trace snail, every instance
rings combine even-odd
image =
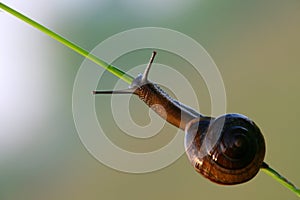
[[[160,116],[171,124],[185,131],[185,143],[186,153],[194,169],[205,177],[212,181],[220,184],[229,185],[243,183],[253,178],[258,173],[259,169],[265,165],[264,161],[265,149],[265,142],[260,130],[252,120],[240,114],[226,114],[216,118],[205,116],[201,114],[189,107],[172,98],[156,84],[148,80],[148,75],[155,56],[157,52],[153,52],[148,65],[143,74],[138,75],[133,81],[129,88],[125,90],[111,91],[93,91],[94,94],[135,94]]]

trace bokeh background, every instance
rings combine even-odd
[[[89,154],[79,139],[72,116],[72,90],[76,74],[84,58],[28,25],[5,12],[0,12],[1,32],[0,45],[0,200],[32,199],[196,199],[298,199],[295,195],[261,171],[252,181],[236,186],[222,186],[214,184],[198,175],[189,164],[185,155],[171,165],[161,170],[144,174],[129,174],[114,170],[100,163]],[[262,129],[267,145],[266,161],[297,185],[300,185],[300,166],[299,153],[300,129],[299,124],[300,78],[300,1],[296,0],[211,1],[205,0],[129,1],[131,0],[115,1],[104,0],[98,1],[36,1],[12,1],[3,2],[78,44],[88,50],[92,50],[97,44],[112,35],[132,28],[154,26],[174,29],[192,37],[206,49],[216,63],[223,77],[227,95],[227,112],[236,112],[244,114],[253,119]],[[117,144],[129,150],[138,152],[154,150],[164,145],[173,137],[172,132],[177,129],[167,125],[161,133],[148,140],[132,138],[123,134],[114,125],[113,120],[107,120],[105,125],[112,133],[109,137]],[[132,67],[148,62],[150,50],[141,50],[124,55],[113,63],[126,71]],[[149,120],[147,108],[133,97],[130,109],[138,124],[147,124]],[[200,106],[203,113],[210,114],[210,98],[203,81],[199,80],[199,97],[204,101]],[[162,51],[156,61],[180,69],[185,62],[170,58],[175,56]],[[108,73],[99,85],[99,89],[112,89],[117,79]],[[110,101],[110,97],[97,97],[96,104],[99,114],[98,118],[103,118],[103,106]],[[111,115],[109,108],[105,110],[107,117]]]

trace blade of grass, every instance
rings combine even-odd
[[[293,192],[299,197],[300,197],[300,189],[298,188],[292,183],[284,177],[281,175],[267,164],[265,163],[264,162],[261,168],[264,172],[273,178],[281,184]]]
[[[0,3],[0,8],[1,8],[11,14],[23,21],[43,32],[59,42],[85,57],[102,67],[127,83],[131,84],[134,78],[117,68],[109,64],[92,54],[75,44],[71,42],[38,23],[34,21],[13,9],[7,6],[2,3]],[[289,189],[293,192],[298,196],[300,197],[300,190],[293,184],[265,163],[264,162],[261,168],[264,172]]]
[[[134,78],[114,66],[111,65],[100,59],[77,45],[73,43],[42,25],[25,16],[24,15],[9,7],[2,3],[0,3],[0,8],[6,11],[21,20],[32,26],[51,37],[57,41],[73,50],[83,56],[95,63],[116,76],[129,84],[133,81]]]

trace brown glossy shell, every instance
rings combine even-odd
[[[254,177],[258,172],[263,162],[265,151],[265,144],[264,139],[258,127],[248,118],[239,114],[226,114],[210,122],[204,120],[194,119],[187,125],[185,142],[186,152],[189,159],[195,170],[207,178],[216,183],[229,185],[242,183],[247,181]]]

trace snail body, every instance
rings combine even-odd
[[[156,53],[154,52],[144,73],[135,78],[128,90],[112,91],[95,91],[94,94],[109,94],[113,93],[122,94],[135,94],[160,116],[171,124],[185,131],[185,147],[188,158],[195,170],[210,180],[219,184],[230,185],[243,183],[253,178],[264,164],[265,146],[264,139],[259,129],[254,122],[245,116],[238,114],[229,114],[223,115],[217,118],[202,115],[196,111],[172,98],[156,84],[149,81],[147,77]]]

